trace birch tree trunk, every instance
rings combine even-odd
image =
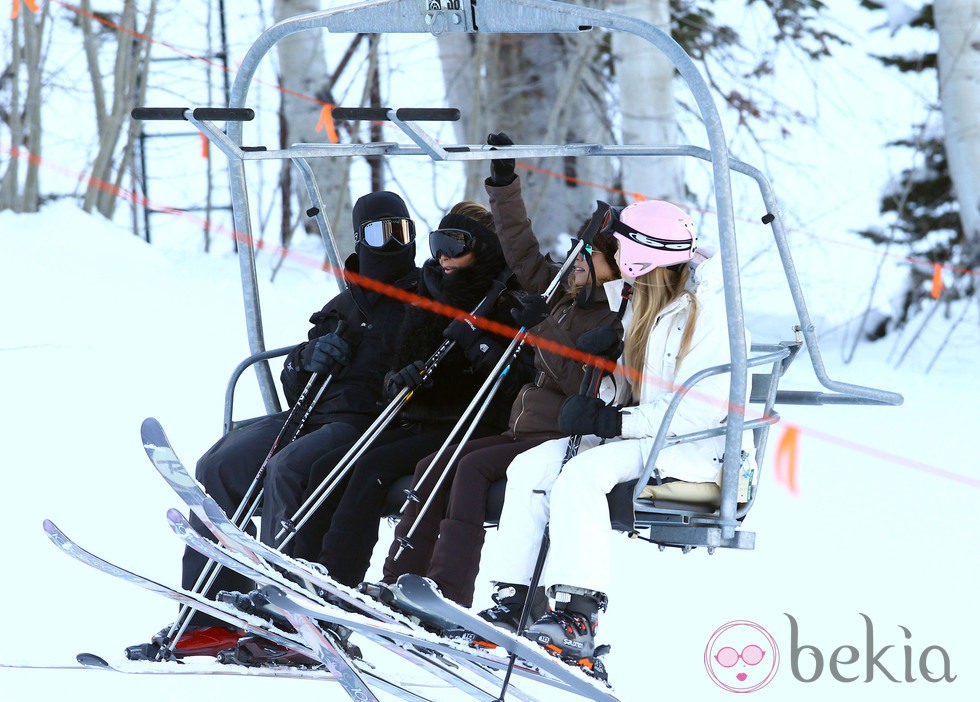
[[[11,95],[10,105],[1,108],[10,131],[10,155],[7,167],[0,181],[0,210],[9,209],[18,212],[37,212],[40,203],[39,169],[42,144],[41,100],[44,66],[43,37],[49,14],[50,5],[45,3],[36,16],[25,9],[11,23],[11,63],[10,67]],[[23,184],[20,180],[20,162],[25,164]],[[22,93],[22,79],[27,89]]]
[[[112,105],[108,105],[98,54],[98,38],[92,30],[91,19],[86,15],[91,13],[89,0],[83,0],[81,22],[86,57],[93,89],[93,100],[99,134],[99,146],[91,171],[92,176],[87,187],[82,208],[89,213],[94,209],[107,218],[112,218],[119,198],[121,180],[133,148],[134,126],[130,123],[127,130],[128,136],[120,153],[116,151],[132,109],[141,103],[145,90],[147,65],[151,42],[138,42],[134,33],[152,37],[157,0],[151,0],[142,29],[137,27],[137,9],[135,0],[125,1],[117,24],[131,31],[116,30],[116,54],[112,72]]]
[[[974,266],[980,264],[980,0],[935,0],[934,7],[935,24],[939,37],[938,61],[939,89],[945,133],[945,144],[950,173],[960,207],[960,217],[965,237],[965,265]]]
[[[281,83],[284,90],[284,112],[286,116],[286,144],[324,142],[329,140],[326,131],[316,131],[323,103],[334,103],[328,89],[330,77],[327,66],[322,34],[313,30],[292,35],[277,44]],[[348,189],[349,161],[345,159],[311,159],[310,162],[323,200],[322,207],[333,231],[336,245],[342,261],[353,251],[353,240],[349,222],[351,203]],[[320,0],[275,0],[273,12],[276,22],[301,14],[306,14],[320,9]],[[304,187],[295,187],[302,211],[308,210],[310,203]],[[307,231],[316,232],[315,222],[309,218]]]
[[[615,62],[623,144],[646,143],[671,146],[677,144],[677,126],[673,88],[674,67],[662,52],[648,42],[631,34],[615,33],[613,37],[613,54]],[[658,158],[651,167],[652,158],[622,159],[622,188],[628,193],[636,193],[648,198],[656,198],[679,202],[684,194],[683,161],[679,158]],[[610,0],[608,10],[646,21],[670,33],[670,0]]]
[[[481,144],[489,132],[506,131],[517,143],[550,144],[609,142],[612,132],[605,99],[605,92],[595,59],[604,35],[596,31],[573,35],[530,34],[526,35],[503,34],[441,37],[438,44],[448,105],[461,107],[463,116],[456,128],[459,140]],[[535,229],[545,251],[553,248],[560,232],[574,233],[594,207],[595,198],[608,199],[607,191],[590,187],[586,183],[612,184],[613,166],[607,159],[592,158],[578,159],[558,157],[518,163],[529,215],[541,224]],[[464,198],[485,199],[482,182],[490,171],[487,162],[478,162],[468,167]]]

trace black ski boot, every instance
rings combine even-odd
[[[233,664],[248,667],[273,667],[278,666],[314,669],[322,667],[323,663],[258,636],[248,635],[241,638],[236,645],[221,652],[217,656],[217,662],[224,664]]]
[[[521,616],[527,597],[529,586],[505,583],[496,583],[496,590],[491,596],[496,605],[480,612],[478,616],[494,625],[513,633],[517,632]],[[537,587],[534,592],[530,611],[526,619],[527,623],[534,622],[546,614],[550,608],[544,587]]]
[[[295,629],[285,617],[269,611],[266,607],[269,603],[268,598],[259,590],[254,590],[248,593],[219,591],[215,600],[228,604],[245,613],[261,617],[280,629],[288,633],[296,633]]]
[[[605,594],[586,591],[580,588],[559,585],[555,587],[556,609],[547,613],[532,624],[524,634],[564,662],[580,667],[587,673],[608,684],[608,673],[599,657],[609,652],[609,646],[595,646],[595,633],[597,628],[599,610],[605,610],[607,600]]]

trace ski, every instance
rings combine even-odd
[[[89,566],[223,620],[281,646],[318,660],[322,650],[312,648],[309,643],[275,627],[262,618],[242,612],[223,603],[211,601],[198,594],[167,586],[134,573],[107,561],[84,549],[73,541],[52,522],[46,519],[42,525],[50,540],[64,553]],[[358,672],[342,653],[335,658],[324,662],[347,693],[355,700],[375,700],[376,698],[361,678],[361,674],[371,679],[375,685],[403,699],[415,702],[421,702],[426,699],[367,671]]]
[[[437,653],[454,659],[467,658],[477,663],[499,669],[507,663],[423,632],[410,632],[396,625],[392,625],[335,607],[322,600],[315,594],[300,587],[274,570],[257,567],[242,556],[200,536],[179,511],[171,509],[167,512],[168,523],[185,544],[225,567],[235,570],[261,585],[273,587],[306,605],[323,608],[324,615],[318,618],[333,625],[343,626],[359,633],[412,663],[420,666],[478,700],[492,702],[497,696],[483,690],[453,671],[440,659],[432,655]],[[289,619],[297,629],[301,629],[292,619],[289,611],[273,608],[272,613]],[[499,684],[500,679],[488,673],[484,678],[487,682]],[[532,698],[520,693],[516,697],[532,702]]]
[[[392,589],[398,591],[397,597],[406,601],[419,610],[430,613],[436,618],[454,622],[464,629],[535,666],[564,683],[578,694],[598,702],[618,702],[616,698],[602,682],[588,676],[584,672],[557,659],[526,639],[518,638],[508,632],[496,627],[456,604],[442,597],[432,581],[417,575],[407,574],[401,576]]]
[[[128,661],[111,663],[102,657],[90,652],[83,652],[76,655],[76,660],[84,669],[99,670],[123,674],[173,675],[219,675],[245,677],[270,677],[327,681],[335,681],[334,677],[327,671],[320,669],[306,669],[281,666],[259,666],[251,667],[207,661],[202,663],[190,662],[183,663],[158,661],[153,663]]]
[[[143,422],[141,433],[147,455],[160,474],[194,513],[213,532],[220,543],[230,552],[238,552],[249,559],[253,568],[260,570],[264,567],[263,562],[299,577],[331,601],[347,609],[383,623],[399,625],[414,634],[414,638],[404,636],[405,632],[398,629],[382,633],[392,639],[395,631],[401,636],[395,640],[403,644],[422,648],[416,651],[425,654],[430,651],[440,649],[446,642],[416,626],[410,619],[386,608],[382,609],[373,601],[365,600],[359,592],[341,585],[323,574],[257,540],[237,527],[203,488],[188,472],[176,455],[162,427],[156,419],[148,418]],[[494,671],[503,667],[499,658],[480,654],[459,646],[449,652],[453,661],[487,682],[497,684],[501,682]],[[437,671],[446,667],[443,661],[426,656],[429,661],[437,665],[437,669],[430,671],[437,675],[446,675]],[[514,697],[531,702],[531,698],[515,688],[510,691]],[[518,673],[536,678],[536,671],[523,666]],[[236,566],[228,566],[238,570],[247,564],[240,562]],[[341,611],[334,609],[334,619]]]

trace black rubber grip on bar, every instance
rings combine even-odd
[[[457,108],[400,108],[395,111],[398,119],[406,121],[458,121],[460,118],[460,110]]]
[[[775,220],[775,215],[771,213],[768,213],[761,218],[761,219],[764,224],[769,224]]]
[[[461,111],[457,108],[400,108],[395,111],[398,119],[409,121],[459,121]],[[348,120],[361,120],[388,121],[388,108],[352,107],[335,107],[332,111],[333,119]]]
[[[334,107],[331,113],[334,119],[347,120],[363,120],[384,121],[388,121],[388,108],[352,107]]]
[[[254,110],[250,108],[195,108],[192,113],[194,118],[198,120],[249,121],[253,120],[255,116]]]
[[[184,114],[188,107],[136,107],[131,112],[131,117],[136,120],[185,120]]]

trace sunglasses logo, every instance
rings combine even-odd
[[[779,662],[779,652],[774,638],[764,628],[753,622],[741,620],[727,623],[715,631],[709,640],[704,653],[704,663],[709,676],[719,687],[732,692],[742,693],[753,692],[766,686],[776,674]]]

